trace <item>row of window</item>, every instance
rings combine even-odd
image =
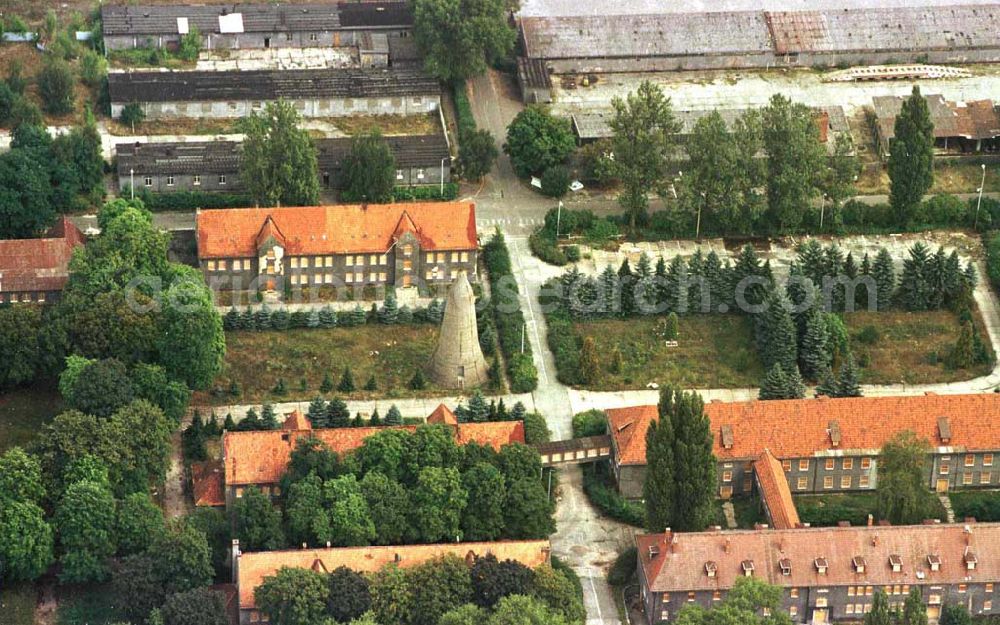
[[[230,265],[230,261],[224,260],[209,260],[206,264],[208,271],[226,271]],[[231,269],[234,271],[242,271],[251,269],[251,259],[236,259],[231,261]]]
[[[853,470],[855,458],[847,457],[841,459],[841,468],[844,470]],[[836,466],[836,458],[826,458],[823,464],[824,470],[835,470]],[[800,459],[798,462],[798,471],[809,471],[810,459]],[[860,467],[863,470],[871,469],[872,457],[861,458]],[[784,471],[788,472],[792,470],[792,460],[782,460],[782,466]]]
[[[942,458],[942,462],[939,469],[940,475],[948,475],[950,470],[950,457],[946,456]],[[987,467],[993,466],[993,453],[985,453],[982,457],[982,466]],[[964,467],[975,467],[975,454],[966,454],[964,457]]]
[[[323,284],[333,284],[335,279],[332,273],[316,274],[312,276],[312,284],[316,285]],[[365,273],[358,272],[345,274],[345,279],[346,283],[365,283]],[[292,285],[300,285],[305,286],[310,283],[309,276],[303,275],[291,275],[290,280]],[[368,274],[368,282],[384,282],[388,279],[386,272],[372,272]]]
[[[166,186],[175,186],[175,175],[168,175],[166,178]],[[202,184],[202,175],[193,175],[193,186],[199,186]],[[152,187],[154,181],[152,176],[144,176],[144,185],[147,187]],[[220,174],[218,177],[218,185],[227,185],[227,178],[225,174]]]
[[[840,485],[840,489],[850,489],[853,485],[853,480],[852,476],[841,476]],[[858,481],[858,488],[870,488],[870,477],[867,475],[860,475]],[[807,490],[809,479],[805,477],[801,477],[797,479],[796,490]],[[823,489],[833,489],[835,482],[833,476],[825,476],[823,479]]]
[[[441,280],[446,279],[446,271],[435,266],[432,270],[426,270],[425,277],[428,280]],[[450,279],[454,280],[457,279],[458,273],[458,269],[452,269],[450,273]]]
[[[25,293],[0,293],[0,303],[17,303],[19,302],[26,303],[34,302],[43,303],[47,300],[44,292],[31,293],[30,291]]]
[[[448,254],[443,252],[428,252],[425,259],[427,263],[442,263],[446,262]],[[450,253],[450,263],[461,262],[465,263],[470,261],[468,252],[458,252],[454,251]]]
[[[365,255],[347,255],[344,263],[348,266],[361,265],[365,265]],[[383,254],[379,255],[372,254],[368,256],[368,265],[383,265],[387,264],[387,255]],[[328,264],[327,266],[332,266]]]

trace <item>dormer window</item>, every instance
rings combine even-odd
[[[648,550],[649,560],[653,560],[660,553],[658,545],[649,545]]]
[[[828,567],[828,561],[825,557],[820,557],[813,560],[817,571],[819,575],[825,575],[827,571]]]
[[[941,561],[940,556],[933,554],[927,556],[927,560],[930,570],[935,572],[940,570]]]
[[[711,578],[716,577],[717,567],[716,563],[712,561],[705,562],[705,567],[706,575]]]
[[[829,423],[829,428],[830,443],[832,447],[836,448],[840,446],[841,440],[841,431],[839,426],[839,422],[834,420]]]
[[[721,435],[723,447],[726,449],[732,449],[734,442],[734,437],[732,427],[729,425],[723,425],[721,429]]]
[[[753,575],[754,568],[754,564],[752,560],[744,560],[741,564],[744,576],[749,577]]]
[[[902,560],[900,555],[896,554],[889,555],[889,564],[893,572],[901,572],[902,568]]]
[[[855,556],[852,560],[852,564],[854,569],[856,573],[864,573],[866,566],[866,559],[862,556]]]
[[[950,427],[950,423],[948,417],[939,417],[938,422],[938,429],[940,441],[944,444],[948,444],[953,436]]]
[[[783,576],[791,576],[791,562],[788,558],[784,558],[779,560],[779,566],[781,570]]]
[[[964,560],[966,564],[967,570],[974,570],[978,561],[977,557],[974,552],[967,548],[964,555]]]

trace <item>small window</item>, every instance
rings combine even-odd
[[[355,278],[355,282],[360,283],[364,282],[364,274],[359,272],[354,273]]]
[[[324,276],[324,283],[329,284],[333,284],[334,280],[334,275],[331,273],[326,273]]]
[[[284,34],[284,37],[286,41],[292,41],[293,39],[293,34],[289,32]]]
[[[870,469],[871,465],[871,458],[862,458],[861,463],[861,467],[864,471]]]
[[[826,476],[825,478],[824,476],[823,487],[825,489],[832,489],[834,484],[833,477],[831,476]]]
[[[825,470],[834,470],[835,466],[835,459],[831,458],[829,458],[825,460]]]
[[[369,275],[369,282],[376,282],[377,280],[377,273],[372,271]]]
[[[842,462],[843,469],[846,470],[852,470],[853,468],[853,458],[844,458]]]
[[[983,609],[984,611],[988,611],[992,610],[992,601],[990,600],[985,600],[983,604]]]
[[[841,489],[850,489],[852,485],[852,476],[842,476],[840,485]]]
[[[353,274],[351,273],[347,273],[345,277],[346,277],[346,282],[349,283],[353,283]]]
[[[866,586],[865,591],[865,595],[868,596],[872,596],[873,592],[873,586]]]
[[[404,179],[403,170],[396,170],[396,179],[398,180],[402,180]]]
[[[958,592],[961,593],[966,593],[967,591],[967,584],[963,583],[962,583],[958,585]]]
[[[939,471],[941,475],[948,475],[950,471],[949,469],[949,465],[945,463],[940,466],[940,471]]]
[[[859,477],[859,488],[868,488],[870,485],[870,479],[868,475],[863,475]]]
[[[175,177],[172,175],[168,175],[166,181],[167,186],[174,186],[175,184]]]
[[[990,593],[994,592],[994,583],[986,583],[985,586],[985,592]]]
[[[146,187],[150,187],[153,185],[153,181],[152,177],[148,176],[147,175],[144,179],[144,183]]]
[[[797,490],[806,490],[808,485],[808,481],[806,477],[801,477],[797,479],[797,484],[796,486]]]
[[[972,454],[966,454],[964,460],[964,467],[973,467],[975,464],[975,456]]]
[[[437,262],[440,263],[444,263],[446,260],[446,255],[443,253],[438,253],[437,256]]]
[[[982,459],[983,466],[988,467],[993,465],[993,453],[984,453]]]
[[[290,267],[294,269],[300,268],[299,267],[299,261],[297,257],[294,257],[290,258]]]
[[[789,609],[789,616],[793,618],[797,616],[798,611],[797,606],[791,606]]]
[[[315,33],[311,33],[309,39],[311,40],[310,41],[314,42],[318,41],[318,35]]]
[[[226,174],[222,174],[218,176],[218,184],[221,185],[226,185]]]
[[[348,266],[353,266],[354,264],[354,258],[356,258],[352,255],[347,255],[345,261],[345,265]]]
[[[329,256],[325,257],[324,262],[325,267],[330,268],[334,267],[333,266],[333,258],[332,256]]]
[[[786,472],[792,471],[791,470],[791,461],[789,460],[783,460],[782,463],[782,469]]]
[[[194,175],[193,178],[193,185],[196,186],[200,186],[201,184],[201,176],[199,175]]]
[[[721,591],[717,590],[716,590],[714,591],[713,592],[712,601],[715,602],[721,601]]]
[[[687,599],[688,602],[694,602],[696,597],[696,593],[692,591],[688,592]]]
[[[418,169],[417,172],[417,179],[422,181],[425,177],[424,170],[422,169]]]
[[[452,252],[451,255],[451,262],[453,263],[458,262],[459,258],[459,256],[458,252]]]
[[[723,474],[722,478],[723,482],[727,482],[727,483],[732,481],[732,471],[724,471]]]
[[[209,260],[211,261],[207,261],[207,267],[208,271],[215,271],[216,269],[216,262],[213,260]]]
[[[413,246],[410,244],[405,244],[407,245],[402,246],[402,251],[405,256],[409,256],[412,255],[413,251]]]
[[[461,262],[465,263],[469,262],[469,253],[467,252],[461,252]]]
[[[797,588],[791,588],[790,591],[790,597],[793,598],[798,598],[799,596],[799,589]]]
[[[799,471],[807,471],[809,468],[809,460],[807,459],[802,459],[800,460],[799,461]]]
[[[385,282],[387,280],[387,276],[386,272],[379,272],[379,281]]]
[[[848,614],[854,614],[854,604],[847,604],[845,609],[845,613]]]
[[[969,485],[973,484],[973,473],[969,472],[965,472],[962,477],[962,481],[963,485]]]

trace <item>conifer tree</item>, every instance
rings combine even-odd
[[[670,312],[665,319],[664,328],[664,336],[665,340],[677,340],[679,335],[679,318],[675,312]]]
[[[395,290],[391,288],[387,290],[383,306],[379,310],[377,315],[379,323],[389,325],[398,323],[399,309],[396,297]]]
[[[402,424],[402,418],[400,412],[398,408],[395,404],[392,404],[389,409],[386,415],[385,420],[385,424],[392,426],[397,426]]]
[[[502,371],[499,359],[499,355],[495,353],[488,371],[488,384],[491,389],[496,390],[500,390],[502,385]]]
[[[966,320],[961,326],[958,337],[948,356],[948,363],[951,368],[958,369],[970,368],[976,361],[973,335],[974,329],[971,321]]]
[[[415,371],[413,376],[409,382],[410,389],[415,390],[423,390],[426,386],[426,381],[421,368],[418,367]]]
[[[655,268],[654,277],[657,290],[657,303],[658,307],[662,308],[668,300],[667,273],[667,267],[663,256],[659,256]]]
[[[287,388],[284,379],[279,377],[276,384],[272,390],[272,394],[279,396],[283,396],[287,394]]]
[[[600,361],[597,352],[596,344],[593,338],[588,336],[584,338],[583,344],[581,348],[579,360],[579,373],[581,381],[585,384],[593,384],[600,378]]]
[[[860,386],[858,372],[853,354],[848,353],[841,367],[837,383],[837,397],[859,397],[863,395]]]
[[[237,428],[231,412],[228,412],[225,418],[222,426],[225,431],[235,431]]]
[[[374,374],[371,374],[364,386],[364,390],[369,391],[376,391],[378,387],[377,386],[377,382]]]
[[[759,391],[759,399],[764,400],[786,399],[785,395],[788,387],[788,380],[780,364],[775,363],[768,371],[761,383]]]
[[[600,275],[598,281],[598,293],[602,304],[600,311],[606,316],[617,316],[622,310],[620,283],[620,279],[611,265],[607,265]]]
[[[616,346],[611,350],[610,359],[608,367],[609,371],[614,374],[621,374],[623,369],[623,357],[619,348]]]
[[[737,291],[741,289],[744,302],[750,306],[757,306],[765,301],[769,288],[755,282],[747,282],[740,286],[747,278],[753,277],[766,279],[768,271],[763,266],[753,247],[748,244],[742,250],[731,272],[732,279],[731,283],[734,290],[733,298],[739,295]]]
[[[261,428],[267,430],[274,430],[280,428],[275,410],[272,404],[266,403],[262,405],[261,420]]]
[[[636,311],[635,287],[636,279],[634,272],[632,270],[627,257],[623,261],[618,271],[621,315],[624,317],[632,316]]]
[[[467,409],[470,421],[475,422],[485,422],[489,420],[489,406],[480,390],[475,390],[469,399]]]
[[[443,319],[444,309],[444,302],[439,299],[434,299],[428,306],[426,316],[429,321],[435,324],[440,324]]]
[[[651,277],[653,273],[653,269],[650,258],[646,252],[642,252],[636,269],[636,273],[639,278],[647,278]]]
[[[757,316],[758,320],[758,349],[765,368],[770,369],[774,364],[778,364],[787,372],[797,367],[797,332],[796,327],[789,311],[790,305],[787,299],[781,291],[773,288],[765,303],[768,308]]]
[[[304,328],[309,327],[309,319],[310,313],[303,310],[297,310],[291,313],[290,318],[291,327],[298,328]]]
[[[257,411],[251,407],[247,411],[243,419],[239,424],[238,429],[248,431],[260,430],[260,420]]]
[[[904,603],[901,618],[898,625],[928,625],[928,620],[927,610],[924,604],[921,590],[919,586],[913,586]]]
[[[321,324],[320,317],[321,313],[319,310],[313,309],[307,313],[307,319],[306,317],[305,327],[312,329],[320,328]]]
[[[928,247],[919,241],[910,248],[908,257],[904,261],[904,265],[899,284],[899,296],[900,302],[905,309],[911,311],[918,311],[927,310],[931,305],[934,298],[932,286],[928,279],[930,276],[929,265],[931,261]]]
[[[828,397],[839,397],[839,390],[837,381],[831,368],[827,368],[823,374],[819,385],[817,385],[816,390],[817,395],[822,395]]]
[[[674,456],[675,439],[671,415],[673,408],[673,389],[668,388],[661,391],[659,410],[661,417],[650,424],[646,434],[646,455],[647,465],[643,491],[646,509],[646,528],[652,532],[661,532],[668,527],[672,527],[676,502],[676,480],[674,474],[676,462]]]
[[[680,531],[703,531],[711,521],[716,489],[716,460],[713,454],[713,438],[708,418],[704,415],[704,404],[700,394],[677,391],[675,395],[674,410],[672,417],[675,441],[674,456],[675,465],[674,476],[676,483],[673,527]]]
[[[890,203],[896,216],[896,224],[905,226],[914,218],[923,197],[932,186],[934,178],[933,170],[934,128],[927,103],[918,86],[914,85],[911,96],[905,100],[895,120],[894,137],[891,142],[888,169],[890,181]]]
[[[966,288],[963,272],[957,252],[954,249],[944,262],[944,269],[941,276],[942,286],[941,300],[943,304],[947,304],[956,301],[962,296],[963,292]]]
[[[689,312],[689,283],[688,264],[679,256],[674,256],[669,263],[667,273],[667,292],[668,294],[667,305],[668,310],[679,313],[685,313]]]
[[[271,316],[270,310],[265,306],[263,306],[254,313],[254,329],[258,331],[263,331],[271,328],[270,316]]]
[[[896,277],[891,256],[885,248],[880,248],[875,258],[870,274],[876,286],[876,309],[882,311],[890,309],[892,305],[896,288]]]
[[[321,397],[318,396],[311,401],[307,410],[306,416],[314,428],[319,428],[328,427],[327,414],[327,402]]]
[[[355,391],[356,387],[350,365],[348,364],[345,368],[337,387],[338,392],[349,393]]]
[[[831,352],[826,319],[827,314],[818,307],[814,307],[809,311],[805,324],[805,331],[802,338],[799,359],[800,369],[807,379],[819,381],[829,368]]]
[[[319,388],[320,392],[327,393],[333,390],[333,384],[332,379],[328,372],[326,372]]]
[[[329,403],[327,407],[327,416],[328,426],[332,428],[341,428],[350,426],[350,413],[344,401],[335,396]]]
[[[510,415],[511,420],[516,421],[523,421],[526,414],[527,413],[526,408],[522,402],[518,401],[514,405],[511,410]]]
[[[498,402],[496,414],[496,421],[505,421],[509,420],[509,415],[506,406],[505,406],[503,398],[501,397]]]
[[[806,389],[801,375],[797,367],[793,367],[790,371],[786,372],[786,381],[787,385],[784,399],[800,399],[804,398]]]
[[[235,307],[231,307],[227,312],[223,319],[223,326],[224,330],[230,331],[238,329],[240,316],[239,312],[237,311]]]
[[[241,312],[239,316],[238,328],[242,330],[250,330],[254,329],[254,315],[250,308],[248,307]]]
[[[287,310],[283,308],[280,308],[272,312],[270,320],[271,327],[277,330],[283,331],[288,329],[291,323],[291,319]]]
[[[351,427],[359,428],[364,426],[365,424],[360,411],[358,411],[355,415],[354,419],[351,423]]]
[[[317,319],[319,327],[326,329],[332,328],[337,325],[337,314],[329,305],[325,305],[319,310]]]
[[[881,588],[877,588],[875,592],[873,599],[871,611],[864,615],[864,625],[893,625],[894,621],[890,608],[887,596]]]
[[[377,407],[376,407],[370,417],[369,421],[369,425],[373,427],[382,425],[382,420]]]

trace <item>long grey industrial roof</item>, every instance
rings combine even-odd
[[[581,15],[561,17],[523,17],[521,25],[527,57],[545,59],[582,58],[607,58],[728,54],[773,52],[780,55],[788,53],[958,49],[963,50],[1000,47],[1000,3],[970,4],[963,5],[770,12],[766,11],[675,13],[665,10],[648,14]]]
[[[606,0],[522,0],[519,15],[525,17],[606,15],[612,13],[619,15],[634,14],[754,11],[804,11],[854,9],[882,9],[898,7],[949,6],[964,5],[983,5],[994,4],[996,0],[672,0],[668,2],[663,0],[615,0],[612,4]]]
[[[225,174],[237,171],[240,163],[241,143],[229,141],[199,141],[189,142],[118,144],[116,150],[118,176],[126,176],[131,169],[138,175],[169,174]],[[440,165],[442,159],[449,155],[448,143],[442,131],[436,134],[422,135],[388,136],[384,138],[392,152],[397,168],[431,168]],[[321,172],[336,173],[342,170],[343,164],[351,149],[352,137],[318,139],[314,141],[317,152],[318,167]]]
[[[697,55],[735,53],[763,53],[771,49],[764,13],[756,12],[724,13],[617,15],[570,17],[537,17],[525,18],[521,20],[526,56],[540,58],[576,58]]]
[[[419,96],[440,94],[440,84],[418,69],[348,69],[332,68],[319,70],[267,70],[228,72],[194,71],[153,71],[111,72],[108,77],[111,101],[117,103],[142,102],[224,101],[242,101],[332,97],[341,98]]]
[[[340,27],[339,12],[336,4],[296,4],[292,5],[270,4],[184,5],[104,5],[101,9],[104,36],[127,35],[157,35],[178,34],[178,18],[186,18],[190,27],[196,27],[203,34],[218,34],[220,30],[219,16],[238,14],[242,16],[243,32],[291,32],[336,30]]]

